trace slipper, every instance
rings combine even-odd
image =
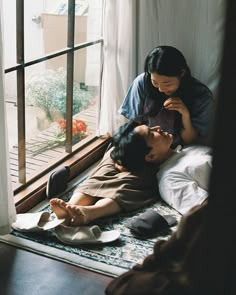
[[[60,169],[52,173],[49,177],[46,188],[46,195],[48,199],[51,199],[57,197],[57,195],[65,191],[67,187],[69,179],[70,173],[70,168],[67,166],[65,166]]]
[[[12,228],[18,231],[25,232],[33,232],[44,231],[52,229],[56,227],[66,220],[64,219],[58,219],[54,214],[50,214],[50,213],[46,211],[42,211],[42,212],[31,213],[27,213],[17,214],[17,216],[16,221],[12,224]]]
[[[108,243],[114,241],[118,239],[120,235],[120,232],[116,230],[106,231],[102,232],[98,225],[90,226],[86,226],[70,227],[61,225],[55,229],[55,232],[58,239],[62,242],[66,244],[72,245],[87,244],[95,244]]]
[[[131,232],[137,236],[144,237],[153,237],[157,236],[160,232],[168,229],[172,226],[176,225],[178,223],[177,222],[176,218],[170,215],[161,215],[156,211],[152,209],[151,209],[137,217],[133,218],[130,220],[125,224],[131,231]]]

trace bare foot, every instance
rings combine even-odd
[[[91,212],[90,206],[87,206],[71,205],[70,204],[66,206],[67,211],[69,212],[72,217],[71,220],[71,225],[74,226],[85,225],[92,221],[94,219],[92,218],[91,217]]]
[[[51,210],[55,213],[58,219],[62,219],[65,218],[65,222],[64,222],[67,226],[70,222],[71,218],[70,212],[66,209],[67,204],[66,202],[62,200],[57,198],[54,198],[50,200],[50,206]]]

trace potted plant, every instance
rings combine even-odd
[[[26,102],[41,109],[45,114],[41,118],[37,118],[38,127],[41,131],[40,126],[45,125],[43,122],[48,121],[49,125],[53,122],[57,122],[57,131],[53,140],[35,140],[34,143],[28,146],[27,150],[33,154],[33,155],[38,154],[57,146],[65,144],[66,124],[66,74],[64,69],[61,68],[56,71],[54,70],[47,70],[43,73],[39,73],[31,76],[27,81],[26,88]],[[91,104],[91,101],[94,96],[95,91],[87,88],[81,89],[79,83],[74,82],[73,87],[73,115],[76,115]],[[72,126],[73,144],[78,142],[87,136],[87,126],[84,121],[77,119],[73,119]]]
[[[26,88],[26,100],[28,104],[41,108],[45,113],[47,119],[52,122],[61,118],[65,120],[66,114],[66,73],[63,68],[59,68],[57,71],[49,69],[42,73],[38,73],[33,75],[27,79]],[[89,105],[91,100],[94,96],[94,90],[86,88],[80,89],[80,83],[74,82],[73,87],[73,115],[78,114],[81,110],[85,108]]]

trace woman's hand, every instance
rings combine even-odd
[[[197,138],[198,134],[198,130],[192,126],[192,124],[190,114],[188,109],[181,99],[177,97],[173,98],[171,97],[166,100],[163,105],[166,109],[171,110],[173,110],[179,112],[182,116],[182,125],[181,134],[180,134],[182,139],[185,144],[191,144]]]
[[[181,99],[177,97],[171,98],[173,97],[169,97],[164,103],[164,107],[169,110],[173,110],[177,111],[183,116],[189,116],[189,111],[188,109]]]

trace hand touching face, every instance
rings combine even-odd
[[[181,80],[183,77],[185,73],[184,69],[182,73],[180,76],[168,76],[160,75],[156,73],[151,73],[151,79],[152,85],[156,88],[161,92],[170,97],[165,101],[163,106],[167,109],[169,110],[173,110],[178,111],[181,115],[185,116],[190,114],[188,109],[181,99],[177,97],[171,97],[178,89],[180,86]]]

